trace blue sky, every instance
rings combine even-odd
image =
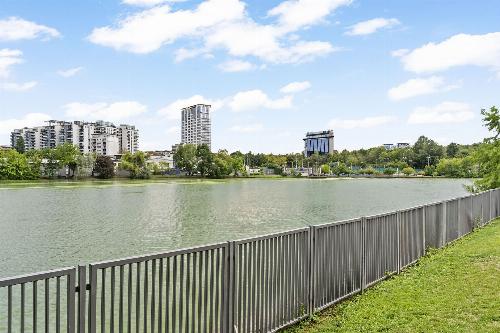
[[[486,134],[479,112],[481,108],[499,104],[500,78],[500,2],[493,0],[476,1],[424,0],[415,1],[321,0],[256,1],[224,0],[187,1],[143,0],[35,1],[21,0],[0,0],[0,144],[9,144],[9,132],[16,127],[41,125],[47,119],[86,120],[104,119],[119,123],[135,124],[140,130],[141,149],[166,149],[180,141],[180,107],[199,102],[211,103],[214,107],[212,122],[213,148],[260,152],[298,152],[302,149],[304,132],[332,128],[336,135],[336,149],[370,147],[393,142],[414,142],[422,133],[445,145],[450,142],[469,143],[480,141]]]

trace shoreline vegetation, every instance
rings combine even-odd
[[[62,178],[69,179],[85,179],[89,178],[112,179],[125,176],[131,179],[148,179],[152,177],[203,178],[217,179],[230,178],[243,178],[260,176],[271,177],[314,178],[345,177],[358,178],[437,177],[460,178],[473,178],[478,179],[467,190],[474,192],[500,187],[500,112],[495,106],[489,109],[481,111],[485,125],[493,135],[480,143],[469,145],[461,145],[453,142],[444,147],[424,136],[419,137],[413,146],[390,149],[379,147],[349,151],[345,150],[327,155],[314,154],[308,157],[300,153],[286,154],[255,154],[251,152],[244,154],[238,151],[230,153],[226,150],[220,150],[216,153],[212,153],[207,145],[197,145],[185,144],[178,147],[173,156],[174,168],[166,162],[153,163],[145,152],[126,153],[114,161],[110,156],[97,156],[91,153],[82,155],[77,147],[68,143],[60,145],[52,149],[33,150],[25,151],[25,143],[21,137],[13,149],[0,150],[0,180],[29,180]]]

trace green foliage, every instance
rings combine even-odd
[[[482,190],[494,189],[500,187],[500,140],[496,140],[489,143],[484,142],[474,154],[472,158],[475,162],[479,164],[480,172],[482,174],[482,178],[475,181],[474,184],[477,188],[477,190],[484,191]]]
[[[486,190],[500,187],[500,142],[499,138],[500,132],[500,114],[498,108],[493,105],[488,112],[486,109],[481,110],[485,124],[489,131],[492,132],[493,136],[485,139],[484,141],[473,154],[472,158],[479,166],[480,173],[482,174],[482,179],[476,180],[474,184],[475,190]]]
[[[115,170],[113,161],[112,160],[109,156],[97,156],[93,172],[94,176],[101,179],[109,179],[114,177]]]
[[[15,150],[11,149],[7,150],[0,150],[0,180],[33,180],[39,178],[40,174],[40,165],[38,160],[29,158],[25,155],[20,153]]]
[[[343,175],[347,175],[351,173],[351,170],[343,163],[339,163],[334,167],[332,169],[332,173],[338,176]]]
[[[146,155],[143,151],[139,151],[133,154],[128,152],[123,155],[120,164],[120,169],[128,171],[131,179],[146,179],[150,177],[150,172],[146,163]]]
[[[189,175],[193,175],[197,168],[197,149],[196,145],[190,144],[183,144],[178,147],[174,155],[174,162],[176,167],[184,171]]]
[[[485,127],[487,127],[488,131],[492,132],[493,136],[494,137],[487,138],[486,141],[490,142],[498,140],[500,135],[500,114],[499,110],[496,106],[492,106],[489,110],[483,109],[482,108],[481,113],[483,116],[483,122],[485,123]]]
[[[451,142],[446,148],[446,156],[449,157],[456,157],[458,153],[460,148],[458,144]]]
[[[330,174],[331,170],[329,165],[327,164],[323,164],[321,167],[321,173],[324,174]]]
[[[417,168],[423,168],[430,163],[435,164],[444,155],[444,151],[443,147],[438,144],[434,141],[424,136],[420,136],[416,142],[413,147],[413,166]]]
[[[471,157],[466,157],[464,158],[453,158],[441,159],[436,168],[437,174],[443,176],[457,178],[461,178],[472,177],[477,176],[477,172],[474,171],[474,165],[473,161]]]
[[[23,137],[19,137],[15,143],[15,149],[17,152],[22,154],[25,153],[25,141]]]
[[[392,168],[385,168],[383,172],[383,174],[388,175],[394,175],[396,173],[396,169]]]
[[[359,174],[370,175],[372,175],[376,173],[376,170],[374,168],[370,167],[369,167],[365,169],[361,169],[359,172]]]
[[[93,153],[89,153],[85,154],[82,154],[77,156],[76,161],[76,169],[75,176],[78,178],[88,177],[92,175],[96,161],[96,155]]]
[[[407,176],[414,175],[416,170],[411,167],[407,167],[402,169],[402,173]]]
[[[77,167],[77,162],[78,158],[81,154],[77,146],[73,145],[69,143],[65,143],[61,145],[59,145],[54,149],[56,160],[57,158],[58,164],[62,167],[67,167],[69,171],[69,176],[73,176]]]
[[[210,169],[213,167],[214,159],[213,155],[210,150],[208,146],[209,145],[204,144],[196,146],[196,150],[197,166],[197,170],[202,177],[206,176],[206,175],[212,171],[214,171]]]
[[[436,167],[432,165],[428,165],[430,166],[425,166],[424,171],[424,175],[427,176],[433,176],[436,170]]]

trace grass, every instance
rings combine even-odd
[[[308,320],[285,331],[289,333],[338,332],[480,332],[500,332],[500,218],[488,225],[440,250],[432,250],[416,264],[399,275],[378,284],[364,293],[330,308]]]

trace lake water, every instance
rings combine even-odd
[[[470,184],[470,180],[456,179],[237,179],[220,181],[196,180],[191,181],[173,180],[138,182],[127,181],[99,182],[8,183],[0,184],[0,277],[8,276],[98,261],[236,239],[367,215],[375,214],[465,195],[464,184]]]

